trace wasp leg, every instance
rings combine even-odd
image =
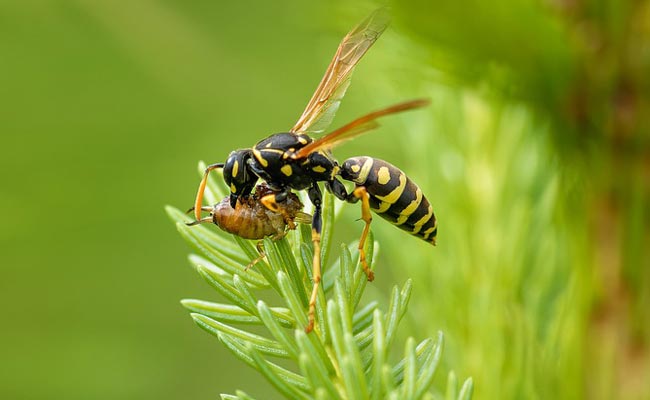
[[[222,163],[216,163],[218,164],[213,164],[206,167],[204,174],[199,187],[195,201],[194,211],[195,213],[195,219],[200,222],[201,217],[200,213],[201,211],[201,207],[209,173],[214,169],[223,168],[224,164]]]
[[[315,184],[309,189],[308,194],[310,199],[314,206],[314,213],[312,219],[312,230],[313,256],[312,270],[313,280],[312,292],[309,301],[308,324],[304,331],[308,333],[312,331],[314,326],[316,306],[316,302],[318,290],[321,279],[321,262],[320,245],[322,226],[321,205],[322,207],[322,194],[317,184]]]
[[[253,260],[245,267],[245,271],[249,271],[248,270],[259,262],[266,257],[263,246],[263,241],[259,240],[261,241],[257,241],[256,248],[258,252],[258,257]]]
[[[366,256],[364,248],[369,231],[370,225],[372,221],[372,216],[370,212],[369,196],[364,186],[357,186],[350,197],[349,201],[353,203],[357,201],[357,199],[361,200],[362,210],[362,214],[361,218],[365,223],[365,225],[361,236],[359,240],[358,249],[359,250],[360,262],[364,271],[366,274],[368,281],[374,281],[374,272],[369,267],[366,260]]]
[[[289,189],[284,189],[281,191],[276,193],[270,194],[264,196],[259,200],[265,207],[271,211],[279,214],[283,217],[284,221],[291,230],[297,229],[294,222],[294,218],[291,217],[285,208],[279,206],[278,203],[285,201],[289,193]]]

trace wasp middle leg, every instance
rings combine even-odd
[[[321,279],[321,255],[320,246],[322,226],[322,217],[321,213],[322,205],[322,193],[317,183],[314,183],[308,190],[308,195],[314,207],[314,212],[312,218],[312,235],[313,253],[312,272],[313,282],[312,291],[309,299],[308,324],[305,328],[305,332],[308,333],[312,331],[314,327],[316,302],[318,290]],[[281,214],[291,229],[295,229],[295,225],[289,216],[285,216],[286,210],[277,204],[286,200],[290,190],[289,188],[284,188],[283,190],[265,195],[260,198],[260,202],[268,209],[274,212]]]

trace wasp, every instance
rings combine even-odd
[[[364,249],[372,219],[371,210],[406,231],[435,245],[437,230],[437,222],[431,206],[419,187],[398,168],[385,161],[370,157],[353,157],[339,164],[331,153],[332,148],[378,126],[377,118],[425,106],[429,100],[415,100],[401,103],[369,113],[317,139],[309,135],[321,132],[329,126],[349,84],[353,70],[363,56],[388,26],[389,18],[385,9],[379,9],[351,30],[342,40],[320,83],[301,116],[289,132],[276,133],[260,141],[252,147],[231,152],[224,163],[211,164],[205,169],[195,201],[195,218],[200,222],[203,196],[209,173],[216,169],[222,169],[224,181],[230,190],[229,203],[236,213],[238,203],[248,198],[259,179],[264,181],[270,190],[267,194],[257,195],[258,201],[272,212],[282,214],[285,203],[291,198],[292,190],[306,190],[313,207],[311,238],[313,245],[313,286],[309,302],[309,318],[306,332],[313,330],[317,292],[321,278],[321,265],[320,246],[322,223],[322,193],[319,182],[338,199],[351,203],[361,202],[361,218],[365,223],[358,245],[360,263],[370,282],[375,276],[368,266]],[[354,183],[354,188],[349,192],[340,180]]]

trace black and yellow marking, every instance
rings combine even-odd
[[[293,171],[292,166],[289,164],[288,164],[281,167],[280,170],[284,175],[288,177],[292,175]]]
[[[435,245],[437,232],[437,222],[432,207],[418,186],[398,168],[385,161],[369,157],[355,157],[345,161],[342,167],[341,176],[345,179],[353,181],[359,187],[364,187],[368,195],[369,208],[380,216],[402,229]]]
[[[274,161],[279,158],[284,156],[285,152],[282,150],[271,148],[263,148],[259,149],[255,148],[253,150],[253,154],[256,160],[264,167],[268,167],[270,161],[276,162]]]

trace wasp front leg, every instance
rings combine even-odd
[[[204,174],[199,187],[195,201],[194,212],[196,223],[201,223],[201,212],[204,194],[207,183],[208,177],[210,171],[224,167],[224,163],[216,163],[218,164],[213,164],[206,167]]]

